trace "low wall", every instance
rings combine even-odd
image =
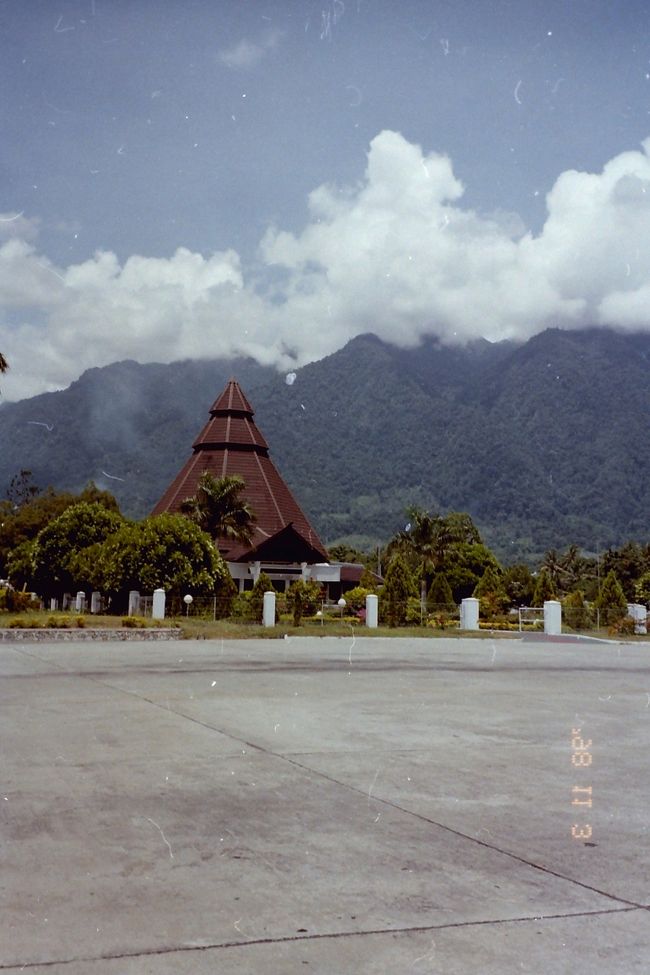
[[[73,642],[84,641],[148,641],[173,640],[181,638],[181,631],[177,628],[142,628],[88,629],[76,628],[8,628],[0,629],[0,642],[40,642],[63,641]]]

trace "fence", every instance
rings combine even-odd
[[[627,612],[620,607],[597,607],[586,602],[580,606],[563,605],[561,611],[561,630],[577,633],[613,631],[623,635],[646,632],[650,627],[650,616],[644,606],[628,605]],[[194,596],[190,603],[182,596],[166,596],[165,616],[215,621],[227,618],[233,623],[262,624],[262,605],[250,601],[249,594],[233,596]],[[405,601],[391,602],[379,595],[379,625],[419,627],[433,629],[457,628],[462,625],[460,607],[449,604],[427,604],[415,596]],[[334,626],[341,623],[361,625],[365,623],[365,603],[353,604],[321,601],[318,609],[302,616],[305,625]],[[544,630],[544,609],[540,607],[522,607],[497,616],[479,615],[478,626],[482,628],[505,630]],[[104,600],[95,592],[92,599],[80,600],[67,593],[62,608],[73,613],[104,612]],[[141,595],[131,603],[131,613],[152,618],[153,595]],[[276,604],[276,618],[291,622],[285,595],[279,593]]]

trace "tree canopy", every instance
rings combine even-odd
[[[72,592],[77,585],[91,581],[79,577],[79,570],[75,563],[82,551],[102,542],[119,529],[124,520],[116,511],[110,511],[101,503],[80,502],[69,507],[39,532],[34,545],[32,557],[35,587],[41,594],[59,596],[66,592]]]
[[[214,478],[209,472],[204,472],[199,479],[196,495],[185,500],[180,507],[181,513],[185,515],[214,539],[229,539],[248,544],[252,541],[256,518],[249,504],[240,496],[245,486],[244,480],[237,475]]]
[[[211,593],[230,578],[226,566],[209,536],[184,516],[175,514],[161,514],[136,523],[126,522],[105,541],[96,554],[97,570],[93,580],[97,587],[112,593],[123,594],[133,589],[149,592],[161,587],[174,596],[188,592],[199,593]]]

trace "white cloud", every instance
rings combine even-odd
[[[547,195],[547,220],[538,237],[524,232],[515,214],[482,215],[462,206],[463,189],[447,156],[424,152],[395,132],[382,132],[371,142],[365,175],[356,187],[320,186],[309,195],[309,219],[299,235],[269,228],[260,245],[260,255],[275,282],[271,296],[249,280],[234,250],[204,256],[180,247],[169,259],[132,256],[122,265],[111,252],[100,252],[81,264],[60,269],[25,239],[13,236],[0,247],[0,348],[12,366],[0,385],[5,396],[16,398],[69,383],[85,368],[129,357],[144,361],[245,354],[285,371],[333,352],[358,333],[370,331],[401,346],[415,345],[427,334],[452,344],[477,338],[526,338],[552,324],[566,328],[600,324],[626,329],[650,329],[650,269],[644,257],[650,250],[650,139],[638,151],[622,153],[606,164],[601,173],[564,172]],[[32,237],[36,222],[25,220],[25,236]]]
[[[26,241],[34,240],[38,236],[39,222],[37,219],[29,219],[24,217],[24,212],[10,211],[12,212],[0,213],[0,241],[12,238],[20,238]]]
[[[282,36],[282,32],[278,30],[267,31],[258,41],[252,41],[245,38],[229,48],[222,49],[217,52],[217,60],[229,68],[240,69],[247,69],[253,67],[262,60],[266,53],[276,47]]]

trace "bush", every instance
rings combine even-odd
[[[307,582],[301,579],[291,584],[286,594],[287,604],[293,615],[293,626],[300,626],[304,615],[314,615],[319,607],[322,599],[321,588],[317,582],[311,580]]]
[[[421,602],[419,598],[412,596],[407,601],[406,607],[405,622],[407,626],[419,626],[423,623]]]
[[[32,600],[31,593],[17,591],[12,588],[2,588],[0,591],[0,611],[17,612],[22,612],[34,607]]]
[[[427,608],[431,611],[437,611],[455,613],[456,609],[452,591],[446,576],[442,572],[438,572],[433,577],[427,596]]]
[[[59,616],[50,616],[46,621],[46,628],[69,628],[70,622],[67,617]]]
[[[417,599],[417,589],[408,567],[403,557],[398,553],[391,560],[386,573],[384,586],[381,592],[379,606],[381,619],[391,627],[405,625],[407,624],[409,615],[413,617],[413,610],[408,608],[411,598]],[[418,603],[417,619],[420,623],[420,612]]]
[[[253,611],[251,605],[251,591],[246,591],[237,594],[232,600],[231,609],[231,616],[237,619],[250,620],[253,618]]]
[[[563,600],[562,605],[563,618],[567,625],[575,630],[585,630],[593,628],[594,622],[593,614],[589,605],[585,602],[584,593],[578,590],[571,593]]]
[[[627,617],[616,620],[608,629],[609,634],[615,636],[630,636],[635,634],[635,620],[631,617]]]
[[[123,628],[144,628],[146,624],[144,618],[131,616],[122,617],[121,624]]]
[[[355,613],[359,613],[366,608],[366,599],[367,595],[371,594],[372,590],[366,588],[359,585],[345,593],[343,598],[346,600],[346,605],[348,610]]]

